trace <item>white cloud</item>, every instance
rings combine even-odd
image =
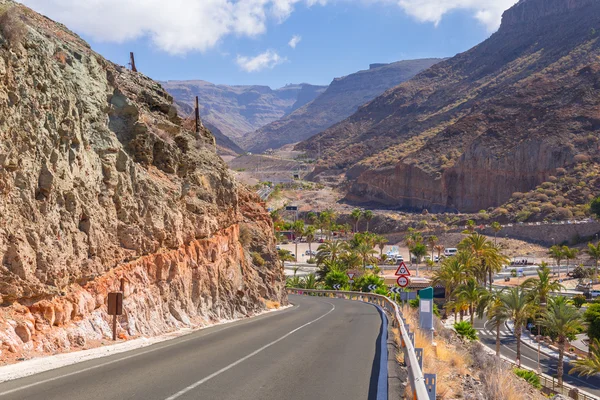
[[[289,46],[293,49],[295,49],[297,45],[301,42],[302,38],[302,37],[298,35],[294,35],[288,43]]]
[[[392,0],[400,5],[405,11],[408,14],[423,22],[431,22],[437,25],[446,13],[456,10],[465,10],[473,12],[474,17],[487,27],[491,31],[496,30],[500,25],[502,13],[516,3],[519,0]]]
[[[268,50],[254,57],[242,56],[238,55],[236,61],[239,66],[246,72],[258,72],[267,68],[271,69],[288,60],[284,57],[282,57],[273,50]]]
[[[222,38],[231,35],[254,37],[266,32],[267,23],[271,18],[280,24],[287,19],[298,5],[310,6],[341,3],[384,4],[401,7],[405,12],[420,21],[438,23],[446,13],[458,9],[466,10],[472,13],[475,18],[492,30],[497,28],[503,11],[514,4],[518,0],[168,0],[18,0],[33,9],[65,24],[75,31],[86,34],[98,41],[123,42],[147,36],[162,50],[173,54],[182,54],[192,51],[205,51],[216,46]]]

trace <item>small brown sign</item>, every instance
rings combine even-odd
[[[123,292],[114,292],[108,294],[108,315],[123,315]]]

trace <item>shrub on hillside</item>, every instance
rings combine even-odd
[[[0,32],[2,35],[10,45],[15,45],[18,43],[22,43],[27,33],[27,29],[25,25],[21,20],[19,15],[17,6],[14,6],[3,12],[0,9]]]
[[[529,370],[517,368],[513,370],[516,375],[522,378],[533,386],[537,389],[541,389],[542,386],[540,380],[539,376],[534,372]]]
[[[257,266],[263,266],[265,265],[265,261],[263,257],[258,253],[256,252],[252,252],[251,255],[253,264]]]
[[[463,322],[458,322],[454,324],[454,328],[459,336],[460,336],[465,339],[472,341],[477,340],[477,334],[476,330],[472,327],[470,323],[466,321],[461,321]]]

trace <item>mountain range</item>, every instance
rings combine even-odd
[[[402,61],[389,64],[372,64],[368,70],[360,71],[344,77],[334,79],[327,89],[315,99],[286,116],[240,138],[239,142],[244,148],[254,152],[261,152],[269,148],[278,148],[284,145],[307,139],[352,115],[359,107],[380,95],[387,90],[413,77],[418,73],[441,61],[440,59],[419,59]]]
[[[500,29],[487,40],[467,51],[435,65],[408,81],[386,92],[361,108],[351,117],[298,145],[296,149],[322,155],[311,178],[316,180],[337,179],[345,182],[346,200],[357,203],[375,203],[397,208],[476,212],[497,207],[507,202],[515,206],[514,198],[530,192],[535,203],[520,211],[539,218],[556,219],[566,208],[577,206],[576,213],[583,213],[582,209],[599,183],[593,174],[579,181],[573,177],[581,171],[597,169],[600,117],[600,2],[593,0],[522,0],[504,13]],[[569,196],[573,190],[581,190],[578,206]],[[496,212],[512,211],[500,208]]]
[[[248,133],[256,130],[292,112],[310,102],[325,91],[326,87],[307,84],[291,84],[279,89],[273,90],[266,86],[235,86],[219,85],[199,80],[193,81],[173,81],[161,82],[162,86],[172,95],[179,104],[186,104],[193,110],[195,103],[195,96],[199,97],[200,114],[204,122],[215,127],[225,136],[237,143]]]

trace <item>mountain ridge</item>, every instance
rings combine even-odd
[[[378,203],[399,208],[473,212],[498,206],[509,200],[514,193],[532,190],[554,176],[560,168],[574,169],[581,159],[596,159],[589,146],[599,138],[592,135],[599,119],[596,98],[600,96],[598,56],[600,52],[595,27],[600,27],[600,3],[587,0],[552,0],[553,9],[541,0],[525,0],[505,12],[501,28],[487,40],[467,51],[434,66],[361,107],[355,114],[324,132],[299,144],[296,148],[316,155],[319,149],[323,155],[311,177],[316,180],[336,177],[346,180],[347,201],[359,203]],[[519,19],[525,8],[536,16]],[[548,212],[545,217],[554,218],[555,214]]]
[[[327,89],[310,103],[286,116],[242,137],[239,141],[242,146],[254,152],[261,152],[270,148],[275,148],[309,138],[349,116],[364,104],[370,101],[383,92],[412,77],[417,73],[442,60],[440,59],[419,59],[399,61],[387,64],[371,64],[368,69],[334,79]]]

